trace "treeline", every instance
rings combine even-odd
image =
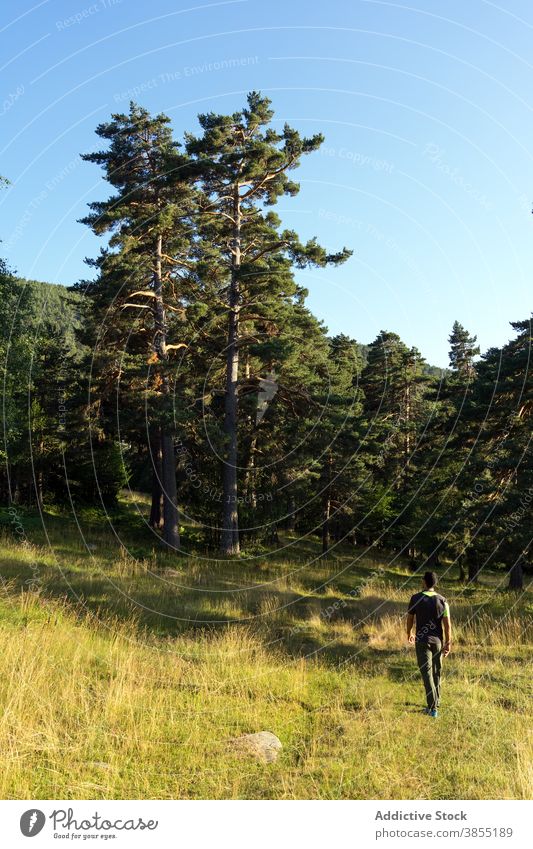
[[[529,447],[532,405],[530,320],[512,324],[516,337],[501,349],[491,349],[478,360],[477,340],[456,322],[450,335],[450,368],[439,373],[394,333],[384,331],[366,347],[344,335],[331,338],[305,305],[306,291],[297,281],[298,268],[344,263],[351,251],[327,252],[314,238],[304,244],[294,231],[285,230],[272,208],[282,196],[294,196],[300,187],[290,177],[302,158],[319,148],[323,137],[302,138],[291,126],[276,129],[268,99],[252,92],[243,111],[228,115],[199,115],[200,133],[175,142],[167,116],[153,116],[136,105],[96,129],[106,147],[84,158],[100,166],[113,192],[109,199],[92,203],[84,223],[108,240],[97,258],[88,261],[95,277],[68,290],[17,280],[1,267],[1,299],[4,438],[0,487],[4,503],[63,502],[113,504],[124,485],[151,493],[150,524],[166,546],[180,549],[180,534],[229,554],[276,544],[278,531],[321,537],[324,552],[340,541],[391,548],[419,565],[445,558],[458,564],[462,575],[473,581],[485,564],[510,569],[528,556],[533,480]]]

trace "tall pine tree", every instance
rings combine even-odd
[[[83,220],[96,234],[111,233],[108,247],[93,264],[99,272],[97,280],[86,289],[95,306],[95,331],[103,349],[115,352],[114,364],[117,380],[120,374],[120,351],[133,334],[137,348],[147,356],[150,367],[149,382],[154,402],[151,421],[148,426],[152,455],[154,482],[153,511],[157,512],[159,493],[163,496],[163,539],[173,549],[179,548],[179,530],[173,424],[171,351],[187,346],[183,340],[171,338],[170,325],[176,323],[172,316],[183,316],[192,291],[183,282],[192,276],[193,230],[192,217],[194,192],[186,157],[180,152],[169,127],[169,120],[164,114],[153,117],[145,110],[132,103],[128,114],[114,114],[111,121],[100,125],[95,132],[110,143],[107,150],[85,155],[84,159],[102,166],[107,180],[117,192],[107,201],[90,203],[91,213]]]
[[[238,494],[240,359],[245,338],[250,335],[254,319],[244,317],[245,311],[262,303],[270,304],[283,294],[287,281],[287,260],[299,266],[336,264],[348,258],[350,252],[346,250],[330,256],[314,239],[303,245],[293,231],[282,230],[280,219],[267,209],[285,195],[294,196],[300,187],[290,179],[289,173],[297,167],[302,157],[318,149],[323,140],[321,134],[302,139],[297,131],[285,124],[280,133],[271,126],[273,115],[269,99],[256,92],[251,92],[244,109],[231,115],[206,114],[198,116],[203,133],[200,137],[187,136],[187,150],[199,166],[204,194],[201,223],[202,237],[216,266],[222,269],[220,284],[227,312],[226,368],[224,394],[224,430],[226,445],[223,467],[223,507],[221,549],[226,554],[239,553]]]

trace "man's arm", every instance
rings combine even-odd
[[[448,604],[446,604],[445,612],[443,616],[442,620],[444,635],[444,641],[442,653],[445,658],[450,652],[451,648],[451,643],[452,633],[450,613]]]
[[[408,612],[406,620],[406,627],[407,639],[410,644],[414,643],[415,639],[414,635],[412,634],[412,630],[414,622],[414,615]]]

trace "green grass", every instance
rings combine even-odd
[[[71,516],[45,514],[46,537],[35,516],[21,515],[27,543],[23,545],[6,529],[0,543],[0,572],[4,583],[0,603],[0,798],[405,798],[531,798],[533,789],[531,719],[532,592],[517,597],[504,591],[502,574],[484,573],[479,587],[466,589],[453,580],[443,580],[442,591],[450,599],[455,629],[455,652],[445,663],[442,715],[435,721],[421,715],[422,691],[412,651],[404,647],[402,620],[407,599],[420,583],[398,559],[342,547],[324,560],[315,541],[284,537],[278,554],[214,561],[205,551],[186,558],[162,554],[134,511],[147,507],[141,500],[113,518],[114,531],[96,514],[83,514],[79,524],[90,547],[88,551]],[[237,759],[225,743],[231,736],[260,730],[272,730],[284,744],[278,761],[269,765]]]

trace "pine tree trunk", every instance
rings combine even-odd
[[[254,511],[257,506],[257,499],[255,485],[255,456],[257,444],[257,438],[255,435],[251,440],[248,464],[244,484],[246,499],[247,502]]]
[[[476,583],[478,578],[479,568],[476,562],[472,560],[468,560],[468,583]]]
[[[331,501],[328,493],[325,497],[323,509],[322,536],[322,552],[326,554],[330,546],[330,523]]]
[[[330,494],[332,460],[330,456],[327,461],[327,480],[323,497],[323,510],[322,533],[322,553],[326,553],[328,551],[330,544],[330,525],[331,503],[331,492]]]
[[[523,569],[520,560],[517,560],[514,564],[510,571],[509,576],[509,581],[508,588],[512,590],[519,591],[523,589]]]
[[[269,545],[277,545],[279,542],[277,523],[273,522],[269,527],[267,534],[265,536],[265,542]]]
[[[160,530],[162,517],[161,510],[162,486],[162,471],[161,442],[159,428],[151,434],[150,445],[152,464],[152,497],[149,523],[152,528],[156,530]]]
[[[296,503],[295,499],[292,494],[289,498],[289,514],[287,522],[287,529],[290,533],[294,533],[296,529]]]
[[[162,472],[163,494],[163,538],[166,544],[175,549],[179,549],[180,545],[179,526],[179,518],[177,502],[176,465],[173,438],[171,434],[162,431],[161,438]]]
[[[224,432],[227,442],[225,460],[223,470],[223,516],[221,540],[221,550],[225,555],[239,554],[237,460],[238,462],[238,388],[239,354],[238,344],[239,328],[239,311],[240,285],[239,276],[241,260],[241,218],[239,190],[237,185],[234,190],[233,207],[234,228],[233,233],[233,247],[229,302],[228,337],[227,341]]]
[[[433,550],[431,551],[426,560],[426,568],[429,570],[434,570],[440,567],[440,563],[438,550]]]
[[[180,545],[179,532],[179,521],[177,501],[176,467],[173,436],[167,427],[161,427],[161,477],[163,493],[163,539],[166,544],[175,549],[179,549]],[[167,333],[162,284],[162,238],[160,234],[156,240],[155,268],[154,281],[154,302],[155,334],[154,347],[163,366],[168,359],[167,348]],[[164,373],[162,386],[163,396],[169,396],[168,376]]]
[[[13,475],[13,496],[12,498],[13,504],[19,504],[21,499],[20,488],[20,480],[19,475],[16,468]]]
[[[411,444],[410,426],[411,418],[411,386],[408,378],[405,393],[405,416],[406,428],[404,450],[404,464],[405,472],[406,474],[410,462]]]
[[[38,469],[36,477],[36,496],[37,504],[40,509],[43,507],[44,491],[44,477],[42,469]],[[41,440],[39,444],[39,453],[40,457],[39,460],[41,463],[44,453],[44,442]]]

